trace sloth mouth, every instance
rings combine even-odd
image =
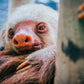
[[[18,52],[22,54],[23,52],[23,54],[28,53],[30,53],[40,49],[44,47],[43,46],[41,42],[40,44],[34,44],[31,46],[24,46],[19,48],[15,48],[19,51]]]
[[[39,44],[34,44],[32,47],[32,49],[37,50],[42,48],[42,44],[41,43]]]

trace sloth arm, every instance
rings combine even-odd
[[[25,68],[23,68],[19,70],[15,73],[10,76],[9,76],[2,81],[1,84],[15,84],[13,83],[18,84],[39,84],[37,83],[45,84],[49,83],[48,84],[50,83],[51,84],[51,82],[53,82],[55,71],[55,60],[56,52],[56,48],[53,44],[53,46],[50,46],[43,49],[37,51],[29,55],[25,60],[25,62],[28,61],[29,61],[29,63],[28,66],[24,67]],[[24,64],[24,61],[23,63],[21,61],[21,59],[18,63],[18,61],[14,63],[13,67],[15,65],[19,66],[18,65],[20,64],[22,64],[20,63]],[[29,66],[32,65],[32,67],[27,69],[27,67]],[[10,64],[11,63],[7,64],[10,65]],[[14,59],[13,61],[15,61]],[[11,65],[12,67],[12,64]]]

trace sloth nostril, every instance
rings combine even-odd
[[[28,38],[26,38],[25,42],[28,42]]]
[[[14,44],[18,44],[19,43],[15,40],[14,39]]]

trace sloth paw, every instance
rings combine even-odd
[[[26,70],[31,69],[33,66],[38,65],[39,65],[39,66],[43,64],[42,60],[38,61],[40,60],[26,60],[26,61],[19,65],[16,70],[18,71],[16,73],[25,71]]]
[[[7,50],[3,50],[5,51],[0,51],[0,56],[9,54],[11,52]]]

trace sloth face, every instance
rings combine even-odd
[[[10,43],[11,40],[13,48],[18,52],[21,52],[19,53],[23,52],[27,51],[25,52],[35,51],[40,49],[44,47],[45,46],[46,46],[45,40],[46,42],[46,39],[48,43],[50,40],[48,40],[49,38],[49,29],[48,25],[44,22],[29,21],[24,21],[17,23],[14,28],[9,28],[7,35],[7,38]]]

